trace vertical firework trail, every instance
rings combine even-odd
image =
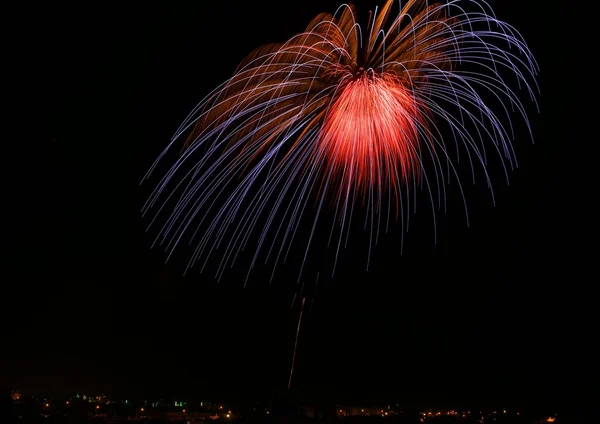
[[[298,256],[300,281],[316,233],[329,234],[328,245],[335,251],[331,274],[335,269],[341,248],[347,245],[353,220],[363,219],[368,233],[367,268],[381,232],[387,232],[391,221],[399,222],[403,234],[408,228],[409,211],[415,211],[418,191],[424,193],[433,213],[433,234],[436,239],[436,210],[445,211],[448,183],[456,182],[464,205],[467,224],[466,200],[456,166],[460,156],[467,158],[474,184],[478,168],[494,198],[488,167],[489,158],[495,155],[508,182],[508,171],[518,165],[513,147],[513,114],[518,116],[533,138],[526,110],[512,84],[527,95],[537,109],[537,63],[519,32],[497,18],[484,0],[388,1],[371,13],[365,29],[357,23],[354,5],[342,4],[334,14],[322,13],[314,18],[303,32],[282,43],[270,44],[256,49],[239,66],[233,76],[210,93],[187,117],[146,175],[146,179],[177,142],[184,137],[182,153],[156,185],[142,211],[155,213],[149,225],[158,227],[156,242],[164,247],[170,257],[178,246],[188,244],[193,248],[186,270],[198,263],[202,272],[209,265],[218,280],[243,254],[250,254],[247,278],[259,262],[271,263],[273,277],[278,266],[290,258],[291,245],[303,243],[304,251]],[[329,208],[334,221],[322,219]]]
[[[302,301],[300,311],[297,328],[296,333],[293,353],[292,357],[292,361],[290,369],[290,373],[288,383],[288,391],[291,387],[292,379],[295,362],[297,348],[299,335],[301,324],[304,307],[305,302],[305,298],[303,298]]]

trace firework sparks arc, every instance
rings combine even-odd
[[[155,212],[150,225],[159,227],[156,242],[164,246],[170,256],[184,240],[196,245],[188,266],[201,262],[202,271],[212,256],[218,262],[216,277],[221,278],[226,268],[234,263],[243,249],[252,243],[255,252],[248,271],[255,266],[261,254],[273,262],[273,272],[287,258],[309,203],[316,205],[300,271],[299,279],[323,208],[332,207],[336,217],[329,240],[336,247],[335,264],[341,248],[346,244],[355,204],[362,202],[370,232],[369,254],[383,227],[387,229],[392,217],[407,229],[412,194],[422,187],[434,209],[446,206],[446,185],[452,177],[461,184],[450,152],[465,152],[473,170],[478,163],[494,198],[486,168],[490,150],[496,153],[508,179],[508,170],[517,164],[512,144],[513,126],[511,115],[517,114],[532,134],[525,108],[514,89],[505,81],[508,75],[536,106],[538,65],[522,37],[514,27],[497,19],[488,4],[480,0],[454,0],[430,3],[424,0],[408,0],[394,16],[395,1],[389,0],[371,13],[366,30],[357,23],[354,5],[344,4],[334,14],[322,13],[315,17],[303,32],[282,43],[262,46],[246,57],[232,77],[211,92],[189,115],[146,175],[146,179],[170,149],[184,137],[182,153],[157,184],[143,208],[143,213]],[[441,126],[445,127],[448,135],[442,135]]]

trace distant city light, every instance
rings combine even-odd
[[[210,411],[205,418],[214,421],[219,419],[224,423],[231,423],[240,418],[240,411],[235,404],[220,405],[212,402],[193,402],[175,401],[174,404],[178,407],[183,407],[175,410],[180,411],[178,418],[183,421],[193,418],[196,414],[195,409],[188,413],[187,407],[183,408],[184,404],[207,406]],[[344,416],[379,416],[386,419],[380,423],[388,422],[387,419],[393,419],[407,413],[399,408],[393,410],[377,409],[373,406],[367,407],[360,407],[351,405],[337,404],[337,418]],[[152,398],[142,402],[143,407],[138,406],[138,401],[132,401],[133,409],[129,409],[128,419],[133,419],[134,414],[136,420],[143,420],[149,417],[144,413],[147,406],[152,405],[149,414],[157,413],[163,408],[174,411],[171,399],[165,403],[164,399],[154,402]],[[448,409],[437,410],[433,408],[428,410],[418,412],[417,420],[427,423],[443,416],[453,417],[457,420],[466,420],[472,411]],[[104,394],[100,396],[87,396],[88,407],[93,409],[96,415],[105,414],[110,411],[111,403],[129,404],[127,399],[118,401],[108,398]],[[56,412],[56,408],[50,410],[51,402],[56,402],[59,409],[61,403],[70,407],[64,409],[65,414],[70,409],[71,399],[77,399],[78,394],[60,400],[48,397],[39,397],[31,396],[38,401],[36,408],[42,407],[41,416],[49,418],[51,413]],[[520,416],[520,411],[511,408],[510,410],[503,409],[480,411],[481,415],[476,417],[480,422],[491,420],[496,421],[513,415]],[[538,423],[558,423],[558,414],[553,413],[536,417]],[[266,415],[270,415],[269,407],[257,401],[253,411],[264,410]],[[225,409],[225,406],[236,408],[236,417],[234,417],[233,410]],[[20,392],[13,388],[11,395]],[[215,406],[223,412],[214,412]],[[13,401],[19,403],[18,399],[13,396]],[[102,403],[106,403],[107,408],[102,408]],[[75,400],[75,409],[79,400]],[[472,412],[477,415],[477,410]],[[242,418],[245,412],[242,411]]]

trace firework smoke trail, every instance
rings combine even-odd
[[[233,76],[209,94],[188,116],[146,176],[178,141],[186,136],[180,156],[158,183],[143,208],[143,213],[155,213],[149,226],[157,226],[157,243],[164,247],[170,258],[177,246],[187,242],[195,247],[188,266],[214,264],[219,279],[249,245],[253,250],[248,276],[259,260],[272,261],[273,271],[288,258],[303,218],[312,217],[298,276],[299,281],[324,208],[335,211],[335,222],[331,225],[329,242],[335,249],[334,271],[340,249],[347,244],[356,209],[363,208],[369,236],[369,257],[381,231],[387,231],[392,220],[399,221],[403,231],[408,229],[409,212],[416,208],[416,191],[424,192],[432,206],[435,235],[435,210],[445,210],[447,184],[454,179],[463,193],[455,164],[461,155],[467,155],[474,181],[476,167],[481,169],[494,201],[487,165],[490,152],[497,156],[508,181],[508,171],[517,165],[512,145],[513,131],[511,116],[516,113],[531,132],[525,108],[507,78],[528,95],[537,109],[537,65],[524,40],[512,26],[498,20],[484,0],[452,0],[440,2],[409,0],[403,4],[389,0],[370,14],[368,26],[363,28],[356,22],[354,5],[343,4],[334,15],[323,13],[314,18],[305,30],[284,43],[264,46],[247,56]]]

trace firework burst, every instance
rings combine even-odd
[[[394,219],[405,229],[411,194],[420,189],[427,193],[434,210],[445,206],[447,182],[459,179],[450,151],[465,151],[472,169],[479,163],[491,190],[491,182],[486,171],[488,151],[495,152],[506,173],[517,164],[511,144],[513,138],[511,116],[515,113],[529,127],[526,109],[506,80],[507,76],[535,103],[537,65],[524,40],[512,26],[498,20],[485,2],[473,0],[434,2],[409,0],[394,13],[399,3],[389,0],[371,13],[366,28],[358,24],[354,5],[341,5],[334,15],[323,13],[314,18],[303,32],[283,43],[266,45],[254,51],[240,65],[234,75],[208,95],[185,120],[150,170],[149,174],[172,146],[184,139],[181,154],[154,189],[142,212],[156,212],[151,224],[159,227],[157,240],[170,254],[184,241],[196,246],[188,266],[200,261],[202,270],[213,257],[219,279],[244,248],[251,246],[253,254],[249,269],[253,268],[261,254],[273,261],[273,270],[286,259],[304,217],[313,221],[305,237],[303,267],[324,206],[336,212],[329,239],[336,249],[336,258],[347,236],[355,204],[362,203],[370,230],[369,255],[378,235]],[[307,205],[314,207],[314,213],[307,214]]]

